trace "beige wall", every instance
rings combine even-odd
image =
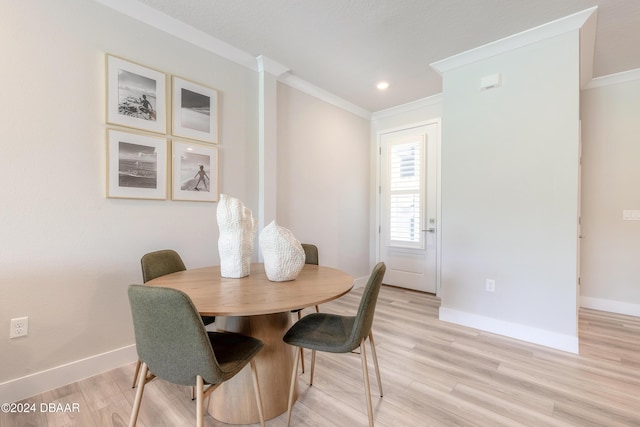
[[[278,203],[277,220],[279,224],[292,230],[298,239],[304,242],[316,244],[319,248],[321,264],[347,270],[356,277],[369,275],[369,236],[370,225],[368,220],[370,201],[369,121],[283,84],[278,84],[278,133],[277,178]]]
[[[581,294],[583,306],[640,316],[640,221],[623,221],[623,210],[640,210],[640,79],[628,82],[608,85],[583,91],[581,104],[583,157],[582,192],[582,223]]]
[[[72,0],[20,2],[1,0],[0,46],[2,61],[0,75],[4,85],[0,102],[1,153],[0,158],[0,198],[2,202],[0,226],[0,309],[3,338],[0,342],[0,383],[132,344],[133,338],[126,289],[128,284],[141,282],[139,259],[147,251],[170,247],[179,251],[190,269],[218,261],[215,203],[106,199],[105,51],[168,73],[178,75],[220,90],[220,188],[255,205],[257,201],[247,197],[251,185],[243,171],[254,168],[247,160],[255,142],[255,109],[246,106],[257,102],[257,94],[251,91],[255,73],[118,14],[93,2]],[[29,337],[8,340],[9,318],[29,315]]]
[[[0,317],[6,335],[0,342],[0,396],[14,385],[2,385],[33,373],[35,386],[40,385],[41,373],[134,344],[125,286],[140,282],[139,258],[145,252],[169,246],[179,250],[189,269],[218,262],[215,204],[186,202],[105,199],[106,170],[105,129],[105,52],[214,87],[220,91],[220,190],[242,199],[255,212],[258,208],[258,79],[256,73],[94,3],[81,0],[0,0],[0,75],[4,83],[0,104]],[[537,125],[540,112],[571,122],[577,118],[554,99],[572,85],[541,85],[540,100],[520,112],[493,100],[495,109],[480,109],[473,126],[443,136],[444,162],[449,168],[442,187],[456,196],[444,200],[447,239],[443,247],[451,292],[444,304],[483,315],[545,328],[558,319],[539,315],[571,305],[570,285],[545,280],[539,271],[561,271],[567,278],[574,259],[563,255],[558,264],[540,264],[549,254],[529,249],[524,264],[508,263],[512,250],[503,258],[496,245],[515,248],[538,237],[528,230],[523,241],[515,233],[510,242],[494,232],[527,218],[532,225],[554,202],[519,209],[508,192],[499,193],[497,203],[479,159],[504,172],[510,171],[496,156],[524,133],[514,129],[508,138],[496,138],[486,123],[501,124],[517,111],[530,126],[524,151],[516,151],[517,167],[527,166],[536,172],[523,181],[537,190],[548,190],[549,175],[536,169],[544,162],[559,166],[575,149],[552,143],[558,134],[572,131]],[[276,219],[302,239],[321,246],[321,263],[343,268],[356,276],[365,275],[373,258],[369,259],[375,158],[368,144],[378,131],[441,116],[442,103],[400,113],[375,115],[369,132],[369,122],[284,85],[278,85]],[[636,81],[582,92],[583,148],[583,215],[582,294],[589,304],[640,314],[640,290],[637,258],[640,222],[621,222],[622,209],[640,209],[637,187],[640,83]],[[29,315],[29,337],[8,340],[9,319]],[[556,67],[527,54],[524,59],[505,58],[505,68],[512,62],[551,74]],[[562,216],[557,223],[551,221],[540,235],[558,230],[562,245],[568,246],[571,220]],[[470,82],[475,85],[479,72],[495,72],[488,67],[460,77],[460,91]],[[572,188],[573,165],[553,173],[567,186]],[[442,122],[455,124],[467,111],[447,108]],[[490,275],[497,280],[494,296],[483,292],[484,278]],[[574,196],[562,192],[556,196],[569,212]],[[571,327],[563,313],[558,327],[569,334]],[[539,73],[527,83],[538,89]],[[550,132],[551,139],[540,138],[538,132]],[[479,142],[489,145],[481,151],[474,146]],[[521,160],[536,155],[526,166]],[[483,253],[483,264],[473,253]]]
[[[171,247],[180,253],[189,269],[218,263],[215,203],[112,199],[106,198],[105,52],[172,74],[219,89],[219,190],[241,199],[257,214],[260,208],[260,180],[282,184],[282,191],[271,189],[277,196],[279,220],[299,236],[320,246],[322,263],[342,268],[355,276],[369,274],[367,222],[369,184],[368,154],[369,128],[366,120],[283,86],[277,124],[284,135],[279,153],[277,177],[259,175],[259,74],[93,2],[82,0],[32,0],[23,2],[0,0],[0,54],[2,61],[0,76],[5,85],[0,100],[0,206],[0,322],[6,338],[0,339],[0,400],[24,397],[109,368],[124,357],[126,362],[135,360],[134,342],[126,291],[128,284],[141,282],[139,258],[148,251]],[[9,319],[29,315],[29,337],[8,340]]]

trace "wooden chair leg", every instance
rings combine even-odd
[[[136,367],[134,373],[132,384],[132,388],[135,388],[138,378],[139,373],[141,366],[141,361],[138,359],[136,363]]]
[[[369,426],[372,427],[374,426],[373,417],[373,413],[369,382],[368,373],[365,344],[365,338],[361,342],[361,356],[363,372],[363,376],[365,391],[366,400],[369,420]]]
[[[297,374],[298,364],[300,353],[296,350],[291,379],[290,388],[288,402],[287,425],[287,427],[290,425],[291,414],[292,410],[295,387],[297,380]],[[312,373],[313,371],[313,364],[312,366]]]
[[[252,373],[255,394],[256,396],[256,402],[261,426],[264,427],[265,425],[264,413],[261,394],[259,386],[257,371],[256,366],[255,359],[250,360],[250,365]],[[297,372],[297,366],[295,370]]]
[[[141,363],[141,369],[138,376],[138,381],[136,394],[129,423],[129,427],[135,427],[139,413],[143,393],[146,382],[146,378],[148,370],[146,363]]]
[[[372,354],[373,359],[375,368],[376,376],[379,388],[380,393],[380,397],[383,397],[383,392],[379,367],[374,340],[372,331],[370,331],[369,338]]]
[[[300,350],[301,354],[302,366],[302,373],[306,372],[305,371],[304,358],[303,348],[301,346]],[[319,307],[317,304],[315,307],[317,313],[319,313]],[[311,384],[312,386],[313,378],[313,374],[311,377]],[[312,363],[314,363],[313,361]]]
[[[310,377],[310,385],[313,385],[314,374],[315,364],[316,354],[316,350],[312,350],[311,370]]]
[[[198,375],[196,378],[196,384],[195,388],[196,398],[196,423],[197,427],[204,427],[204,381],[202,376]]]
[[[305,368],[304,355],[303,348],[301,347],[300,346],[301,365],[301,369],[303,374],[305,372]],[[303,310],[301,310],[297,312],[298,320],[301,320],[302,317],[301,312]]]

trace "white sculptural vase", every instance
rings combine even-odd
[[[278,225],[273,221],[263,229],[259,236],[260,244],[264,261],[264,266],[267,277],[270,281],[280,282],[285,281],[294,280],[298,275],[304,266],[305,260],[305,254],[301,244],[295,237],[291,231]]]
[[[219,231],[218,247],[219,251],[221,276],[228,278],[240,278],[250,275],[251,260],[257,228],[257,224],[252,215],[251,210],[245,207],[240,200],[221,193],[217,209],[217,219]]]

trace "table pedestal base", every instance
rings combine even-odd
[[[263,341],[264,347],[257,355],[255,359],[264,410],[265,421],[276,417],[287,411],[288,396],[293,365],[295,348],[285,343],[282,338],[292,323],[290,312],[272,314],[231,317],[216,317],[216,329],[239,333],[257,338]],[[208,409],[209,413],[217,420],[231,424],[251,424],[260,422],[256,404],[252,378],[250,369],[248,365],[240,373],[230,380],[224,383],[212,393]],[[295,388],[294,401],[297,397],[297,387]]]

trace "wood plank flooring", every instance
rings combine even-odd
[[[439,299],[432,295],[384,286],[380,294],[373,328],[385,395],[380,399],[368,346],[371,387],[376,426],[386,427],[463,426],[497,427],[640,426],[640,318],[584,309],[580,311],[580,355],[575,355],[439,321],[438,316]],[[0,414],[0,427],[126,426],[135,392],[130,386],[133,364],[23,400],[39,407],[41,403],[79,404],[80,413],[37,412],[29,414]],[[337,355],[318,353],[314,386],[308,387],[309,372],[299,375],[300,394],[292,415],[292,426],[341,427],[364,426],[368,424],[359,354]],[[190,399],[190,389],[155,380],[146,387],[138,425],[144,427],[195,425],[195,405]],[[355,314],[362,290],[357,289],[341,299],[321,306],[321,311],[342,314]],[[286,426],[286,413],[266,422],[270,427]],[[229,426],[206,416],[206,426]],[[305,358],[310,363],[310,351]]]

